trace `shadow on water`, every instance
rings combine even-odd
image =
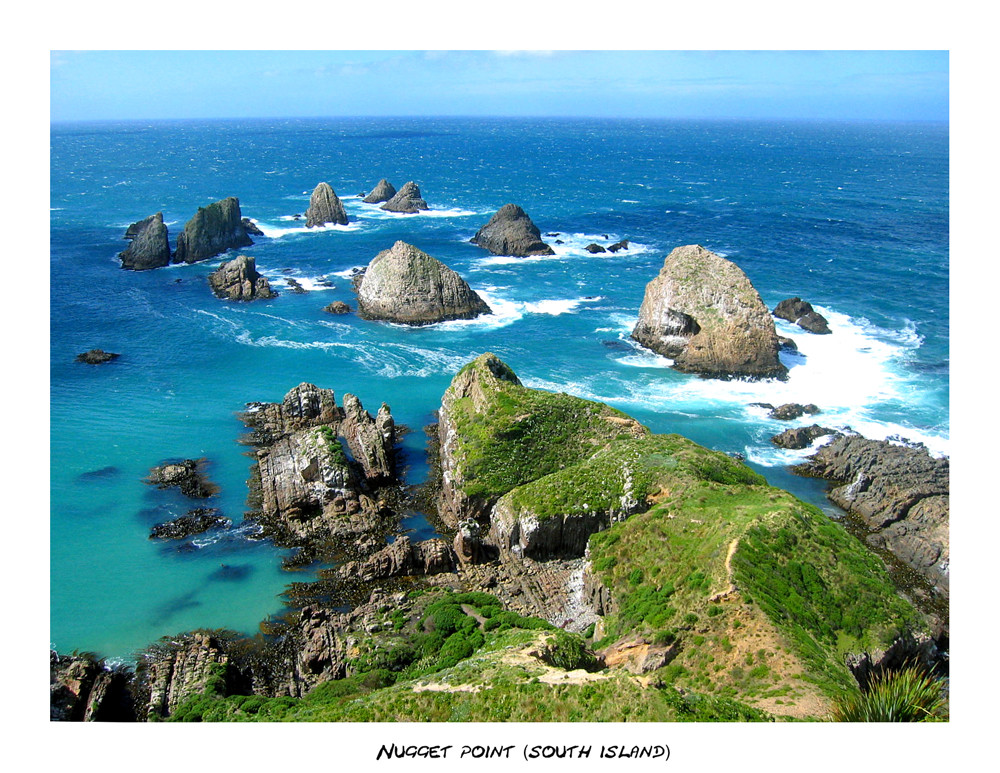
[[[76,481],[80,483],[86,483],[109,479],[117,477],[121,471],[117,466],[107,466],[102,468],[82,473],[76,477]]]
[[[248,579],[255,569],[251,564],[232,565],[224,564],[220,564],[219,568],[208,575],[208,581],[239,582]]]
[[[167,621],[183,610],[194,608],[203,605],[196,599],[199,588],[188,592],[177,597],[156,608],[154,615],[151,620],[151,624],[155,626],[161,626]]]

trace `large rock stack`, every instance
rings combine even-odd
[[[647,286],[632,337],[642,345],[674,361],[673,367],[678,370],[719,378],[786,378],[787,370],[778,358],[779,344],[773,321],[767,308],[745,274],[733,263],[696,244],[675,248],[666,259],[658,275]]]

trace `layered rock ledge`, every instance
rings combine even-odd
[[[393,247],[378,254],[367,267],[358,288],[358,314],[364,318],[413,325],[424,325],[448,320],[469,319],[491,313],[491,309],[458,274],[439,261],[410,244],[398,240]]]
[[[696,244],[675,248],[667,257],[658,275],[647,285],[632,338],[647,348],[673,360],[673,367],[678,370],[718,378],[786,378],[788,369],[779,361],[779,343],[772,317],[747,276],[733,263]]]
[[[520,257],[554,255],[553,249],[542,241],[540,231],[520,206],[511,203],[504,205],[476,234],[470,241],[496,255]]]

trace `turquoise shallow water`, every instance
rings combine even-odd
[[[279,594],[293,576],[279,569],[281,551],[235,532],[186,551],[148,541],[149,527],[194,506],[179,495],[142,484],[150,467],[167,459],[204,457],[221,492],[209,503],[240,524],[249,467],[236,414],[249,401],[274,401],[302,381],[357,394],[372,412],[385,400],[398,421],[415,429],[404,441],[411,483],[426,476],[423,432],[455,370],[485,350],[508,361],[526,384],[610,402],[660,432],[678,432],[715,449],[743,453],[768,479],[828,509],[821,484],[791,476],[784,467],[802,454],[776,451],[767,439],[785,427],[748,403],[816,402],[822,424],[851,427],[871,437],[902,435],[948,453],[948,131],[946,125],[425,119],[56,124],[51,134],[51,642],[61,650],[86,649],[119,659],[161,636],[196,627],[227,627],[252,633],[261,619],[282,609]],[[740,264],[770,307],[793,294],[809,300],[829,319],[835,334],[818,338],[779,323],[799,344],[800,355],[787,358],[792,377],[784,384],[709,381],[672,372],[665,360],[634,347],[628,339],[645,287],[673,246],[698,242]],[[246,249],[279,292],[290,275],[312,291],[244,305],[222,302],[211,295],[204,278],[221,260],[144,272],[121,271],[116,256],[127,224],[162,210],[173,240],[197,207],[232,194],[267,235]],[[479,320],[412,329],[325,314],[322,306],[339,299],[355,305],[347,276],[399,238],[412,243],[459,271],[496,312]],[[510,201],[524,206],[543,233],[559,233],[555,258],[521,260],[493,257],[467,241],[497,208]],[[357,198],[381,178],[417,181],[432,211],[414,216],[389,215]],[[308,231],[293,219],[319,181],[328,181],[346,203],[350,226]],[[75,354],[94,347],[122,353],[122,358],[100,368],[74,363]],[[591,256],[585,245],[630,239],[628,252]],[[428,528],[417,516],[406,523],[426,537]]]

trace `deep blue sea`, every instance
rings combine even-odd
[[[657,432],[679,432],[711,448],[740,453],[771,481],[836,514],[820,482],[794,477],[784,468],[808,452],[777,451],[768,438],[790,425],[769,419],[753,402],[818,404],[823,414],[793,422],[851,428],[870,437],[899,436],[924,443],[937,454],[949,453],[949,141],[947,124],[923,124],[379,118],[367,119],[58,124],[51,131],[51,643],[61,651],[88,650],[121,660],[160,637],[199,627],[224,627],[253,634],[261,620],[282,610],[281,591],[296,575],[280,570],[281,550],[241,532],[250,464],[237,415],[249,401],[276,401],[302,381],[358,395],[372,414],[386,400],[397,422],[413,428],[403,444],[412,484],[427,477],[423,432],[454,372],[481,352],[492,351],[510,364],[527,385],[603,401],[631,414]],[[673,247],[698,243],[738,263],[771,308],[784,297],[801,296],[829,319],[833,335],[816,336],[779,321],[779,333],[795,338],[800,353],[782,356],[791,370],[788,382],[709,381],[669,370],[669,361],[629,343],[644,289]],[[173,241],[199,206],[233,195],[266,235],[245,250],[281,294],[274,300],[240,304],[215,299],[205,278],[224,258],[143,272],[123,271],[117,258],[127,225],[162,210]],[[410,242],[458,271],[495,310],[492,316],[413,329],[323,312],[334,299],[356,306],[348,276],[398,239]],[[142,483],[151,467],[171,458],[203,458],[221,492],[210,501],[238,526],[179,548],[148,540],[150,527],[201,504]],[[521,259],[492,256],[468,241],[500,206],[521,204],[557,251],[554,257]],[[392,215],[359,199],[384,176],[397,187],[414,180],[432,209],[417,215]],[[318,182],[327,181],[344,201],[350,225],[309,230],[295,219]],[[122,355],[102,367],[77,363],[74,356],[96,346]],[[587,243],[630,240],[627,252],[590,255]],[[417,515],[406,522],[420,539],[433,533]],[[311,291],[281,293],[289,276]]]

